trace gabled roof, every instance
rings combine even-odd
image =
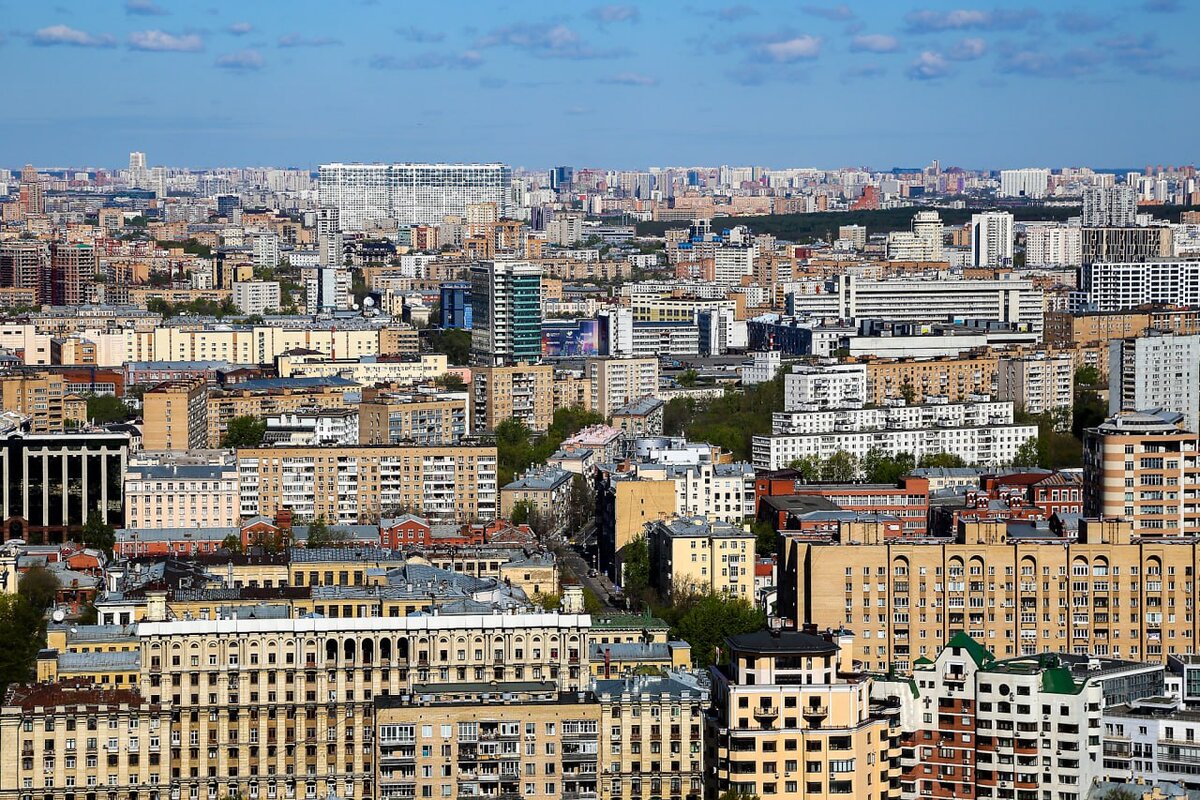
[[[959,630],[946,645],[947,648],[958,648],[965,651],[968,656],[975,662],[978,667],[986,667],[995,661],[995,657],[988,649],[964,632]]]

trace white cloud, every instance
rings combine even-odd
[[[261,69],[265,66],[265,58],[257,51],[250,48],[221,56],[216,61],[216,65],[222,68],[237,71],[253,71]]]
[[[987,44],[983,39],[977,38],[965,38],[960,41],[951,47],[947,53],[947,57],[954,60],[965,61],[978,59],[984,55],[987,49]]]
[[[92,34],[60,24],[39,29],[32,35],[32,43],[39,46],[51,46],[62,45],[78,47],[111,47],[115,45],[115,39],[109,34]]]
[[[790,63],[795,61],[815,58],[819,55],[822,44],[821,38],[808,35],[803,35],[780,41],[766,43],[760,47],[761,54],[771,61],[778,63]]]
[[[945,77],[951,73],[951,68],[945,57],[939,52],[927,50],[922,52],[910,67],[908,73],[909,77],[918,80],[932,80]]]
[[[601,82],[606,83],[630,86],[654,86],[658,84],[658,79],[638,73],[628,72],[623,72],[601,80]]]
[[[130,48],[135,50],[155,52],[198,52],[203,50],[203,41],[200,36],[193,34],[174,35],[160,30],[135,31],[129,35],[128,42]]]
[[[254,31],[254,26],[248,22],[237,22],[228,26],[227,30],[231,33],[237,35],[244,35]]]
[[[851,44],[851,50],[864,52],[887,53],[896,51],[899,47],[899,43],[896,37],[882,34],[864,34],[853,37]]]

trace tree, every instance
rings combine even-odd
[[[222,447],[231,449],[257,447],[261,445],[265,436],[266,428],[266,421],[253,415],[236,416],[229,421],[226,431],[221,440]]]
[[[115,544],[115,532],[112,526],[106,523],[99,510],[93,510],[89,513],[81,534],[82,543],[87,547],[101,550],[110,555]]]
[[[1038,439],[1035,437],[1027,440],[1019,447],[1013,461],[1012,465],[1016,467],[1035,467],[1039,465],[1040,461],[1038,443]]]
[[[536,605],[547,611],[553,611],[558,610],[561,604],[561,599],[560,595],[552,593],[535,593],[530,600]]]
[[[519,500],[514,504],[510,514],[510,520],[513,524],[518,525],[526,524],[537,510],[535,506],[530,500]]]
[[[434,379],[434,384],[446,391],[451,392],[461,392],[466,390],[466,385],[462,378],[458,375],[453,373],[446,373]]]
[[[768,520],[757,520],[751,526],[756,538],[756,553],[760,556],[768,557],[776,554],[778,547],[778,535],[774,523]]]
[[[854,455],[840,449],[822,464],[821,474],[823,481],[846,482],[854,480],[857,476],[859,471],[858,462]]]
[[[931,467],[958,468],[965,467],[966,463],[959,455],[942,452],[941,453],[927,454],[920,459],[919,466],[924,468]]]
[[[242,544],[240,536],[234,533],[230,533],[221,541],[221,548],[231,553],[240,553],[242,550]]]
[[[58,579],[49,569],[39,565],[28,569],[20,579],[18,587],[18,593],[27,600],[32,607],[43,612],[54,604],[60,584]]]
[[[909,473],[915,468],[915,460],[911,454],[906,452],[899,453],[893,456],[888,455],[878,448],[872,448],[863,457],[860,465],[866,481],[872,483],[882,483],[893,484],[898,482],[900,478]]]
[[[88,394],[87,399],[87,412],[88,418],[99,425],[127,422],[133,415],[128,405],[120,399],[113,395],[103,394]]]
[[[650,569],[648,543],[644,535],[638,535],[623,548],[620,554],[622,568],[621,573],[621,587],[625,596],[644,599],[650,587]]]
[[[722,646],[727,637],[759,630],[766,625],[765,614],[743,599],[708,593],[700,596],[678,622],[676,629],[677,636],[691,644],[694,664],[703,667],[716,663],[717,648]]]
[[[720,795],[718,800],[759,800],[759,796],[738,791],[733,789],[729,789]]]
[[[789,461],[788,468],[799,471],[805,480],[810,481],[817,481],[821,480],[823,465],[820,459],[815,456],[806,456]]]
[[[572,486],[569,498],[569,506],[567,518],[567,522],[570,531],[581,531],[594,517],[596,500],[595,491],[590,481],[581,474],[577,474],[572,477]]]
[[[586,586],[583,588],[584,604],[584,609],[587,614],[596,614],[601,613],[604,609],[604,605],[591,589]]]
[[[345,531],[330,528],[323,517],[319,516],[308,526],[307,538],[304,546],[309,549],[328,547],[335,547],[345,543],[349,537]]]
[[[1099,370],[1093,366],[1081,366],[1075,370],[1074,377],[1074,382],[1076,386],[1095,387],[1101,385],[1101,376]]]
[[[694,369],[689,368],[681,373],[676,379],[679,385],[686,388],[690,388],[696,385],[698,376],[698,372]]]
[[[0,594],[0,639],[5,645],[0,651],[0,685],[6,686],[11,683],[31,681],[38,651],[44,647],[46,623],[43,611],[34,607],[25,596],[18,594]]]
[[[456,366],[462,366],[467,364],[470,356],[472,335],[471,331],[459,329],[445,329],[431,331],[428,340],[433,351],[446,354],[449,363]]]
[[[688,396],[670,399],[665,405],[663,411],[663,423],[664,433],[669,436],[675,436],[682,435],[690,424],[695,414],[696,408],[696,401]]]

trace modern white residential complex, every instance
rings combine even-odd
[[[971,224],[972,265],[978,267],[997,267],[1011,264],[1013,256],[1013,214],[1006,212],[990,211],[972,215]]]
[[[1162,260],[1131,262],[1097,262],[1084,265],[1081,284],[1089,310],[1104,312],[1133,308],[1145,304],[1177,306],[1200,306],[1200,260]]]
[[[1001,170],[1000,175],[1000,184],[999,195],[1003,197],[1022,197],[1034,199],[1043,198],[1047,195],[1050,173],[1050,169],[1040,168],[1025,168],[1021,169]]]
[[[995,468],[1011,464],[1021,446],[1038,435],[1037,425],[1013,425],[1013,403],[996,402],[982,396],[970,402],[829,411],[781,413],[773,415],[773,435],[752,437],[752,455],[755,468],[772,470],[785,468],[795,460],[812,457],[826,459],[842,450],[860,459],[873,449],[889,456],[907,452],[918,460],[924,456],[947,453],[959,456],[968,464]]]
[[[861,364],[824,364],[820,365],[797,365],[784,377],[784,412],[861,407],[867,398],[868,384],[866,366]]]
[[[398,225],[440,224],[447,215],[465,215],[468,205],[493,202],[503,212],[509,207],[512,179],[512,168],[500,163],[478,164],[350,164],[334,163],[319,166],[319,201],[321,206],[338,208],[342,230],[363,230],[386,220],[394,220]]]
[[[1033,267],[1060,266],[1076,266],[1081,263],[1082,253],[1081,229],[1077,226],[1052,223],[1033,224],[1025,227],[1026,244],[1025,248],[1026,266]]]
[[[1148,329],[1145,336],[1113,340],[1109,345],[1109,413],[1114,414],[1120,411],[1161,410],[1184,415],[1184,428],[1195,433],[1200,423],[1200,335],[1175,335]]]
[[[927,322],[962,320],[992,321],[1019,324],[1040,335],[1043,327],[1043,293],[1029,279],[959,280],[939,276],[877,280],[863,279],[853,275],[840,275],[825,284],[822,291],[789,293],[789,301],[794,315],[848,319],[874,318],[895,321]]]

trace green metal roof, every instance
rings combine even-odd
[[[986,648],[963,631],[958,631],[945,646],[952,648],[959,648],[965,650],[978,667],[984,668],[992,664],[995,660],[995,656]]]

